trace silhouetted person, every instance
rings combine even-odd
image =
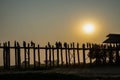
[[[26,47],[26,43],[27,42],[23,41],[23,47]]]
[[[62,43],[61,42],[57,43],[59,44],[59,48],[62,48]]]
[[[55,43],[56,47],[57,49],[58,47],[58,42]]]
[[[35,46],[35,44],[32,40],[31,42],[31,46]]]
[[[50,42],[48,42],[48,47],[51,47]]]
[[[67,43],[65,41],[64,46],[66,49],[67,47]]]

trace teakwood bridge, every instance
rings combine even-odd
[[[34,42],[26,43],[24,40],[22,46],[20,46],[19,42],[15,41],[13,46],[12,47],[10,41],[2,43],[1,43],[0,48],[2,56],[0,56],[4,58],[2,58],[3,64],[2,69],[7,70],[11,69],[12,68],[11,61],[11,54],[14,54],[14,61],[15,63],[14,68],[18,70],[21,69],[31,69],[31,65],[33,69],[41,69],[42,67],[47,68],[51,68],[65,66],[67,67],[72,65],[74,66],[78,65],[79,66],[88,64],[92,65],[93,64],[120,64],[120,45],[118,44],[113,44],[115,45],[109,44],[90,44],[91,43],[83,44],[82,44],[81,48],[79,43],[74,43],[74,42],[69,44],[65,42],[66,43],[56,42],[55,45],[51,45],[49,41],[48,44],[43,47],[42,47],[38,44],[37,46]],[[45,60],[44,61],[44,65],[42,64],[41,59]],[[32,59],[33,63],[34,64],[30,64],[31,62],[31,57],[33,60]],[[21,55],[24,55],[22,58]],[[24,61],[23,63],[21,62]],[[44,53],[44,57],[43,55]]]

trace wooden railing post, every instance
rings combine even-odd
[[[61,64],[63,67],[63,62],[64,64],[63,59],[63,54],[62,43],[61,45],[61,49],[60,47],[61,55]]]
[[[6,46],[4,42],[3,44],[3,57],[4,69],[6,69]]]
[[[8,66],[7,55],[7,42],[5,42],[5,57],[6,65],[6,70],[8,67],[7,64]]]
[[[14,44],[15,50],[15,66],[17,69],[18,66],[18,64],[17,61],[18,63],[17,59],[18,61],[17,56],[17,42],[15,40]]]
[[[76,62],[75,59],[75,45],[73,41],[72,45],[73,47],[73,54],[74,66]]]
[[[49,54],[49,64],[50,62],[49,66],[51,67],[51,47],[50,42],[48,42]]]
[[[83,64],[86,64],[85,55],[85,44],[82,45],[83,49]]]
[[[80,65],[80,60],[79,49],[79,43],[77,43],[77,53],[78,61],[78,65]]]
[[[26,43],[27,42],[23,41],[24,53],[24,62],[25,66],[24,64],[25,70],[27,68],[27,64],[26,55],[27,54],[26,49]]]
[[[56,46],[57,52],[57,66],[59,66],[59,44],[60,43],[56,42]]]
[[[28,42],[28,68],[30,68],[30,44]]]
[[[67,47],[67,43],[64,43],[65,51],[66,62],[66,66],[68,66],[68,58]]]
[[[18,42],[17,43],[17,62],[19,70],[21,67],[21,59],[20,50],[20,46]]]
[[[116,61],[115,62],[116,64],[120,64],[120,58],[119,51],[119,47],[116,43]]]
[[[93,54],[90,52],[92,52],[91,49],[92,51],[91,47],[92,49],[91,44],[86,44],[88,45],[87,48],[89,48],[89,55]],[[91,65],[92,64],[92,60],[91,56],[89,56],[90,64]]]
[[[103,46],[103,47],[104,59],[103,63],[106,64],[106,63],[107,53],[106,55],[107,51],[106,48],[107,50],[106,45]]]
[[[7,68],[10,69],[10,41],[8,41],[7,52],[6,51],[7,55]]]
[[[45,48],[45,64],[47,69],[48,65],[48,62],[47,55],[48,57],[47,52],[48,49],[46,45]]]
[[[112,64],[113,62],[113,49],[111,44],[110,43],[109,50],[109,64]]]
[[[33,51],[34,63],[34,70],[36,67],[36,56],[35,49],[36,51],[35,46],[35,42],[33,46]]]
[[[67,45],[68,51],[68,63],[70,66],[71,62],[70,51],[70,49],[69,44]]]
[[[53,57],[52,55],[53,63],[53,68],[55,66],[55,62],[54,55],[54,46],[52,46],[52,53]]]
[[[38,62],[39,68],[41,63],[40,60],[41,62],[40,57],[41,57],[40,52],[40,46],[38,44]]]
[[[19,43],[15,41],[14,43],[15,51],[15,67],[19,69],[21,68],[21,60],[20,51],[20,47]]]

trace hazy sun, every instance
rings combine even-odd
[[[95,28],[94,29],[94,25],[92,24],[86,24],[84,25],[83,26],[83,32],[89,34],[93,33]]]

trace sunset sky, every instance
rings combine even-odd
[[[28,42],[32,40],[33,41],[42,44],[44,44],[48,42],[62,41],[63,42],[77,42],[81,43],[86,42],[100,43],[104,41],[106,39],[106,35],[110,33],[120,33],[120,0],[0,0],[0,42],[7,41],[15,41],[13,40],[22,41],[24,40]],[[94,25],[94,30],[91,34],[87,34],[84,32],[82,28],[84,24],[90,24]]]

